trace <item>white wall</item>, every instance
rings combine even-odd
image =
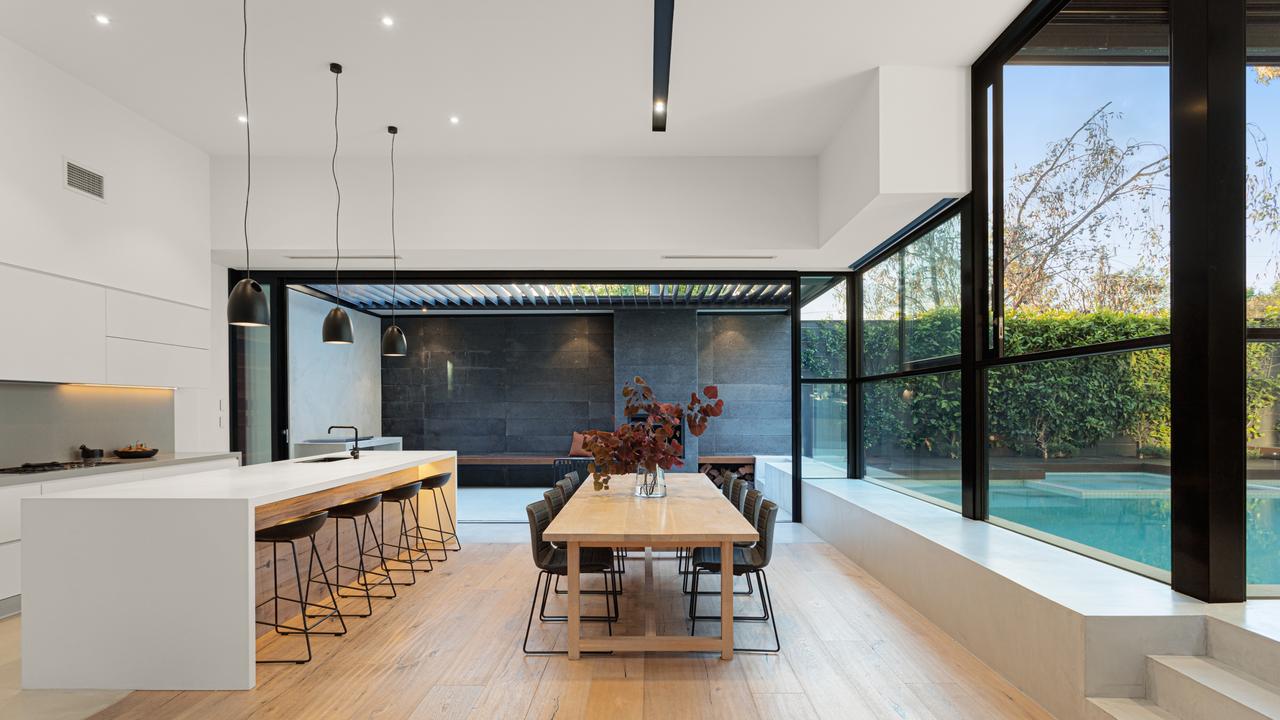
[[[850,263],[943,199],[967,195],[970,183],[969,146],[969,68],[882,66],[867,74],[861,100],[818,159],[820,235],[826,251],[851,255]]]
[[[751,158],[470,158],[398,158],[398,235],[404,268],[602,268],[674,267],[660,259],[663,253],[812,253],[818,250],[816,212],[816,159],[811,157]],[[333,253],[334,192],[327,158],[264,157],[254,159],[254,256],[256,265],[331,268],[332,260],[307,263],[285,256]],[[339,158],[338,171],[342,184],[343,252],[389,252],[389,180],[387,158]],[[240,230],[244,185],[243,158],[213,159],[213,229],[215,257],[234,266],[244,264]],[[372,263],[353,260],[348,267],[386,268],[386,260]],[[816,261],[843,268],[853,258]],[[770,267],[787,267],[781,259]]]
[[[209,301],[209,156],[4,38],[0,38],[0,150],[0,229],[0,262],[205,308]],[[63,158],[106,175],[106,202],[63,188]]]
[[[382,435],[381,391],[382,376],[380,351],[381,323],[377,317],[356,311],[347,311],[353,326],[354,343],[350,345],[324,344],[321,339],[323,317],[331,310],[333,304],[298,291],[289,291],[287,297],[289,322],[288,335],[289,428],[291,442],[327,437],[327,427],[334,424],[355,425],[363,435]],[[336,436],[347,437],[351,431],[334,431]]]
[[[70,337],[85,331],[80,316],[92,318],[102,334],[91,341],[104,349],[83,368],[40,374],[23,366],[39,359],[40,347],[0,347],[0,380],[94,381],[183,386],[175,395],[175,445],[177,450],[226,449],[226,434],[217,435],[217,395],[225,395],[225,332],[214,332],[213,317],[221,318],[225,279],[216,282],[210,261],[209,156],[6,39],[0,38],[0,179],[0,263],[35,286],[36,295],[69,285],[105,300],[99,307],[71,307],[55,314],[14,312],[0,319],[22,335],[24,324],[57,322]],[[70,160],[105,175],[105,202],[64,188],[64,162]],[[167,358],[183,358],[182,367],[162,367]]]

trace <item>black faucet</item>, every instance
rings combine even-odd
[[[329,427],[327,432],[331,434],[334,429],[351,429],[354,433],[354,443],[353,447],[350,451],[350,454],[353,459],[358,459],[360,455],[359,439],[360,439],[358,428],[356,426],[348,425],[334,425]]]

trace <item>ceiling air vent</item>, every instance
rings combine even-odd
[[[105,179],[103,175],[72,162],[68,161],[65,164],[65,182],[68,189],[84,193],[99,199],[105,199]]]

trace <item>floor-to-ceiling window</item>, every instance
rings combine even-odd
[[[990,311],[994,324],[982,371],[985,390],[985,465],[990,521],[1165,580],[1170,570],[1170,268],[1168,8],[1155,1],[1100,13],[1097,2],[1070,2],[1005,63],[992,84],[992,149]]]
[[[1246,465],[1246,576],[1253,595],[1280,595],[1280,341],[1280,240],[1280,145],[1273,149],[1273,142],[1280,143],[1280,23],[1276,18],[1280,3],[1251,3],[1246,30],[1248,57],[1244,75],[1246,106],[1246,229],[1247,335],[1246,361],[1248,374],[1246,398],[1248,442]]]
[[[861,477],[954,509],[961,505],[960,389],[959,378],[962,215],[954,209],[914,231],[871,264],[859,268],[860,321],[858,325],[860,356],[857,391],[860,402],[860,435],[863,452]]]
[[[802,477],[806,479],[843,478],[849,474],[849,419],[848,284],[844,276],[805,276],[800,281],[800,411]]]

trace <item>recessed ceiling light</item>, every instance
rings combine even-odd
[[[237,120],[241,123],[248,123],[248,117],[242,114],[237,116]]]
[[[453,125],[458,125],[460,122],[460,118],[455,115],[449,117],[449,122]]]
[[[110,17],[104,14],[99,13],[94,15],[94,18],[97,23],[101,25],[109,25],[111,21]]]
[[[386,27],[391,27],[395,25],[395,21],[392,17],[388,16],[383,16],[381,19],[381,24]]]
[[[664,101],[659,100],[654,102],[654,112],[657,114],[661,114],[665,113],[666,106]]]

